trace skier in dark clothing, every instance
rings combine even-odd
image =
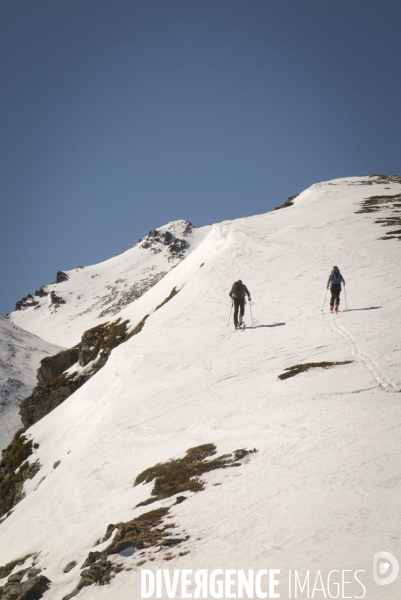
[[[250,293],[248,289],[242,282],[242,280],[238,280],[238,281],[234,283],[230,292],[229,295],[232,299],[234,303],[234,324],[236,328],[242,324],[245,308],[245,296],[247,294],[249,302],[251,299]],[[238,312],[240,308],[240,316],[238,320]]]
[[[341,284],[345,285],[345,281],[338,267],[334,266],[329,276],[327,284],[327,288],[328,290],[330,285],[331,296],[330,303],[330,311],[333,312],[333,307],[336,313],[338,311],[340,302]]]

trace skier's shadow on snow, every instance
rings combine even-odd
[[[287,323],[283,322],[279,322],[281,323],[276,323],[268,325],[263,325],[247,326],[246,329],[266,328],[268,328],[280,326],[283,326]]]
[[[379,309],[383,307],[381,306],[373,306],[371,307],[362,308],[354,309],[349,309],[345,312],[359,311],[364,310],[370,310]]]

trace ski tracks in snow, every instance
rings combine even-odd
[[[378,363],[367,353],[362,351],[357,341],[347,329],[339,324],[337,320],[339,316],[330,315],[330,325],[332,330],[344,338],[350,345],[352,356],[363,363],[370,371],[378,383],[380,388],[388,392],[399,392],[398,388],[392,383]]]

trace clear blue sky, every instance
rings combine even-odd
[[[0,204],[1,281],[0,314],[5,315],[21,297],[54,280],[56,271],[101,261],[125,250],[152,228],[183,217],[198,225],[265,212],[315,182],[345,176],[379,173],[401,174],[401,34],[401,5],[399,1],[349,0],[131,0],[2,0],[0,7]]]

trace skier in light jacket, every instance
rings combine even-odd
[[[334,266],[329,276],[327,284],[327,290],[330,286],[331,295],[330,304],[330,311],[333,312],[333,308],[337,314],[340,302],[341,284],[345,285],[345,281],[338,267]]]

